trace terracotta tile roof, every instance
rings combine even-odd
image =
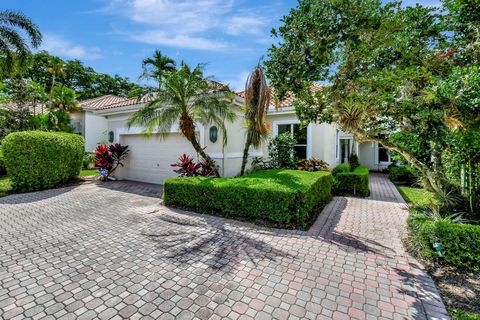
[[[287,108],[292,107],[293,103],[295,99],[295,95],[291,92],[287,92],[286,96],[282,101],[276,100],[274,99],[271,104],[277,108]],[[311,88],[312,92],[314,93],[326,86],[323,84],[313,84]],[[241,91],[236,93],[239,97],[245,98],[245,91]],[[275,91],[273,87],[270,89],[272,93],[272,96],[274,96]]]
[[[146,102],[147,101],[149,101],[149,99],[141,99],[137,97],[133,97],[135,98],[130,98],[126,99],[103,106],[96,109],[97,110],[103,110],[110,109],[127,106],[134,105]]]
[[[80,107],[84,109],[91,110],[97,110],[102,109],[107,106],[113,104],[129,100],[129,99],[112,95],[107,95],[103,96],[86,100],[80,102]]]

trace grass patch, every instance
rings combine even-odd
[[[425,190],[421,188],[417,188],[413,187],[397,185],[396,187],[404,199],[407,203],[413,206],[425,206],[430,204],[431,202],[436,203],[436,200],[433,193]]]
[[[166,205],[179,207],[199,212],[209,213],[238,218],[250,221],[263,221],[276,226],[291,228],[306,228],[314,218],[314,208],[327,204],[331,197],[331,188],[334,180],[329,172],[310,172],[295,170],[283,170],[263,170],[242,177],[231,178],[181,177],[166,180],[164,186],[164,201]]]
[[[2,177],[4,178],[0,178],[0,197],[6,196],[11,190],[12,188],[10,179],[7,177]]]
[[[81,170],[79,176],[82,177],[94,176],[98,174],[98,171],[94,169],[90,169],[86,170]]]

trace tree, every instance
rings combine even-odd
[[[76,96],[75,91],[69,88],[63,87],[59,87],[55,86],[52,90],[50,96],[50,100],[49,107],[51,111],[74,112],[79,110],[79,105]]]
[[[231,109],[231,103],[234,97],[228,87],[209,80],[204,75],[200,64],[193,69],[183,62],[179,68],[165,73],[161,81],[160,87],[153,101],[147,103],[145,107],[135,113],[128,121],[129,125],[138,125],[144,127],[148,133],[157,132],[165,136],[170,130],[173,124],[178,123],[182,134],[192,145],[197,152],[215,172],[215,176],[219,176],[214,160],[208,155],[200,144],[196,133],[198,124],[204,124],[211,123],[217,125],[223,133],[223,142],[227,143],[227,133],[224,121],[233,121],[236,115]]]
[[[241,170],[241,174],[243,176],[247,162],[249,150],[251,146],[259,148],[267,136],[268,130],[266,119],[266,115],[270,102],[270,91],[263,70],[259,64],[250,74],[246,81],[245,92],[245,123],[247,130],[247,135],[243,155]]]
[[[446,128],[443,107],[428,101],[425,92],[433,79],[445,77],[451,68],[449,53],[445,48],[445,41],[440,16],[434,9],[420,6],[404,7],[398,2],[384,4],[377,0],[336,1],[332,0],[320,1],[304,0],[282,20],[284,24],[273,34],[282,37],[282,42],[270,49],[270,60],[266,62],[267,72],[280,96],[291,90],[298,98],[295,104],[299,117],[305,121],[321,121],[337,122],[343,130],[354,134],[358,141],[376,141],[400,155],[421,173],[429,187],[437,191],[444,191],[448,186],[440,160],[445,141]],[[409,144],[414,137],[420,137],[430,157],[426,159],[418,158]],[[310,86],[316,81],[329,81],[331,85],[316,93],[311,93]]]
[[[160,87],[163,78],[166,72],[173,71],[175,68],[175,61],[169,57],[162,54],[160,50],[155,50],[152,57],[144,59],[142,62],[143,74],[142,72],[141,78],[150,79],[155,79]]]
[[[4,11],[0,11],[0,55],[5,57],[5,63],[4,67],[8,70],[13,70],[15,58],[22,64],[23,64],[30,53],[29,42],[32,47],[36,48],[40,45],[42,38],[40,31],[34,23],[27,17],[21,13],[7,10]],[[28,39],[27,39],[22,35],[24,32]]]
[[[64,78],[65,76],[65,64],[63,60],[57,57],[53,56],[51,56],[47,70],[48,73],[52,74],[50,90],[50,94],[52,94],[55,86],[55,81],[57,77]]]

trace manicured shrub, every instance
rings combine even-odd
[[[78,176],[82,165],[82,161],[84,153],[84,137],[75,134],[33,131],[11,133],[3,140],[2,145],[6,165],[12,184],[13,191],[21,192],[32,191],[51,188]]]
[[[349,157],[348,162],[349,160],[350,170],[353,171],[358,167],[360,166],[360,164],[359,159],[357,155],[352,153]]]
[[[95,157],[94,153],[90,152],[85,152],[82,163],[82,168],[85,169],[93,169],[95,165],[94,162],[94,157]]]
[[[274,169],[261,171],[236,178],[179,177],[165,180],[164,185],[164,203],[169,206],[174,206],[199,212],[218,214],[229,217],[240,218],[255,221],[259,220],[269,222],[277,226],[289,228],[295,227],[306,228],[315,218],[315,208],[326,204],[330,201],[333,181],[331,174],[327,172],[309,172],[294,170],[284,170]]]
[[[7,173],[5,164],[4,159],[3,153],[0,144],[0,177],[6,176]]]
[[[409,238],[409,246],[425,259],[435,262],[468,270],[480,270],[480,225],[462,224],[457,224],[444,221],[435,221],[424,215],[411,215],[408,220]],[[440,242],[444,250],[444,257],[439,257],[432,245],[436,242]]]
[[[350,167],[347,165],[339,165],[334,169],[333,173],[335,181],[334,188],[334,193],[341,195],[346,195],[363,196],[365,197],[369,195],[369,172],[367,168],[362,166],[358,167],[353,171],[349,171]]]
[[[337,175],[338,173],[347,172],[351,172],[349,164],[339,164],[339,165],[335,167],[332,171],[332,175]]]
[[[412,167],[407,165],[403,166],[398,166],[394,164],[392,164],[388,166],[388,173],[390,180],[395,181],[393,182],[405,183],[411,185],[415,183],[417,179],[418,175],[416,171]]]

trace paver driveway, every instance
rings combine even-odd
[[[40,318],[93,319],[125,318],[206,319],[230,318],[281,319],[311,318],[340,319],[355,318],[422,319],[427,314],[446,319],[445,310],[432,281],[404,251],[401,241],[406,216],[403,201],[391,183],[382,176],[373,174],[371,179],[372,195],[369,199],[337,197],[328,205],[308,233],[258,228],[253,225],[165,208],[158,203],[158,187],[134,183],[116,182],[103,187],[93,184],[28,194],[10,196],[0,199],[0,319]]]

